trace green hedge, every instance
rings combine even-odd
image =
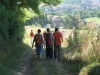
[[[84,67],[83,68],[80,72],[79,75],[100,75],[100,63],[96,62],[94,63],[93,63]]]

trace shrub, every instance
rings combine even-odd
[[[8,68],[1,64],[0,65],[0,75],[13,75],[13,74],[12,70]]]
[[[94,62],[96,63],[93,63],[87,66],[83,67],[84,68],[80,71],[79,75],[100,75],[100,63]]]
[[[76,28],[73,32],[73,34],[69,36],[69,39],[67,40],[68,44],[68,49],[69,47],[71,51],[75,51],[80,52],[80,37],[79,32]]]
[[[68,38],[68,47],[67,47],[67,52],[64,54],[65,55],[65,58],[67,61],[64,62],[68,62],[69,60],[77,61],[81,63],[76,63],[77,65],[80,65],[82,63],[80,70],[82,67],[84,67],[80,73],[80,75],[88,75],[89,74],[89,75],[92,75],[93,72],[93,75],[100,75],[99,72],[100,71],[99,67],[100,68],[100,65],[98,65],[98,63],[93,63],[93,62],[98,61],[98,62],[100,61],[100,37],[99,36],[100,36],[100,31],[97,31],[97,30],[82,30],[81,32],[79,29],[78,31],[75,30],[73,33],[73,35],[70,35],[70,37]],[[84,67],[84,65],[88,65],[88,66]],[[77,69],[77,66],[76,66],[76,69]],[[92,65],[91,63],[93,63]],[[90,65],[88,65],[89,63]],[[70,63],[72,65],[71,63]],[[79,69],[78,69],[79,70]],[[77,73],[77,72],[76,72]]]

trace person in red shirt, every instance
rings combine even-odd
[[[31,45],[32,45],[34,37],[33,29],[32,31],[31,29],[30,35],[31,41]]]
[[[55,32],[53,33],[54,41],[54,56],[55,60],[57,57],[59,62],[60,61],[60,57],[61,45],[63,43],[63,39],[62,34],[58,29],[59,28],[55,28]],[[57,56],[58,53],[58,58]]]

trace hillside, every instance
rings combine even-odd
[[[62,3],[59,5],[55,7],[48,7],[48,6],[43,6],[43,7],[41,7],[42,10],[46,11],[46,12],[69,11],[70,12],[70,11],[84,11],[84,10],[87,10],[88,11],[88,10],[93,12],[95,12],[95,10],[99,10],[99,7],[100,7],[100,1],[99,0],[62,0]],[[44,7],[45,7],[45,8]],[[93,11],[94,10],[94,11]]]

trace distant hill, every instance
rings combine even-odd
[[[94,11],[95,9],[98,10],[100,9],[99,6],[100,8],[100,0],[62,0],[62,3],[59,5],[55,7],[52,6],[52,7],[45,6],[41,7],[42,10],[46,12],[51,12],[64,11],[78,11],[82,10],[80,11],[89,10]]]
[[[67,9],[77,10],[77,11],[81,9],[82,10],[86,10],[99,9],[100,5],[100,0],[63,0],[61,4],[57,6],[60,7],[63,9],[69,10]]]

